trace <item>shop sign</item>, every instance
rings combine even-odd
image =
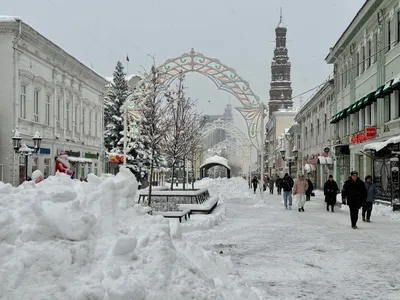
[[[99,153],[85,153],[84,157],[90,159],[98,159],[99,157]]]
[[[363,131],[353,135],[352,137],[351,135],[350,142],[353,144],[361,143],[367,140],[368,140],[372,139],[376,137],[376,128],[372,127],[368,127],[370,128],[367,128]]]
[[[68,150],[57,149],[57,155],[58,155],[63,152],[67,155],[71,157],[80,157],[80,151],[76,151]]]
[[[46,155],[50,155],[51,153],[51,149],[47,148],[40,148],[39,153],[37,154]],[[34,147],[32,146],[27,146],[31,149],[34,149]]]

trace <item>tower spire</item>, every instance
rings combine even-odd
[[[280,8],[280,23],[282,23],[283,19],[283,11],[281,6]]]

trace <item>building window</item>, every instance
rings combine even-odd
[[[389,20],[387,23],[387,51],[390,51],[391,47],[391,23]]]
[[[39,122],[39,92],[38,90],[34,90],[34,120],[35,122]]]
[[[88,126],[89,134],[90,136],[92,132],[92,113],[93,112],[89,111],[89,122]]]
[[[98,137],[98,115],[96,112],[95,117],[95,137]]]
[[[45,158],[44,161],[44,178],[46,178],[50,176],[51,164],[51,159],[49,158]]]
[[[50,125],[50,110],[51,96],[49,95],[46,96],[45,111],[45,121],[46,125]]]
[[[78,131],[79,125],[78,127],[79,122],[78,109],[78,105],[76,105],[75,108],[75,123],[74,121],[75,130],[74,128],[75,132],[80,132]]]
[[[367,68],[369,68],[371,66],[372,62],[372,44],[371,40],[368,40],[368,53],[367,64]]]
[[[70,104],[68,101],[66,104],[66,122],[67,124],[66,123],[67,130],[70,130]]]
[[[61,111],[61,99],[58,99],[57,102],[57,117],[56,115],[57,121],[57,127],[60,128]]]
[[[82,110],[82,133],[85,134],[85,116],[86,110],[84,107]]]
[[[20,104],[20,118],[26,119],[26,87],[25,85],[21,85]]]
[[[359,76],[360,74],[360,54],[361,53],[357,52],[356,57],[356,76]]]
[[[373,62],[375,63],[377,61],[378,49],[378,35],[376,32],[374,37],[375,45],[375,50]]]
[[[391,102],[390,95],[386,95],[384,99],[384,121],[386,122],[390,121],[391,115]]]
[[[39,159],[38,157],[32,157],[32,173],[36,170],[38,169]]]
[[[400,40],[400,9],[397,13],[397,44]]]
[[[362,49],[362,57],[361,68],[361,72],[362,74],[365,70],[366,56],[365,46],[363,46]]]

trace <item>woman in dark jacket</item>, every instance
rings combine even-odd
[[[305,195],[306,195],[306,201],[310,201],[312,192],[313,192],[314,188],[311,180],[308,177],[307,181],[308,185],[308,188]]]
[[[364,222],[371,222],[370,219],[374,201],[375,201],[377,192],[375,184],[374,184],[371,176],[370,175],[365,177],[365,186],[367,190],[367,197],[365,203],[363,204],[362,211],[362,217]]]
[[[329,211],[329,207],[331,206],[331,211],[334,212],[334,207],[336,203],[336,198],[338,190],[338,186],[332,175],[329,175],[329,178],[327,182],[325,183],[324,188],[325,201],[327,204],[327,211]]]

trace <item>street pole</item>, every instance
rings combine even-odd
[[[261,178],[260,178],[262,185],[260,184],[262,186],[261,191],[261,200],[265,199],[264,198],[263,192],[264,178],[264,108],[263,101],[260,101],[261,116],[260,135],[260,143],[261,143],[260,147],[261,159],[260,170],[260,174]]]
[[[128,97],[124,105],[124,121],[123,125],[124,129],[124,135],[123,152],[124,157],[123,166],[126,167],[127,165],[127,131],[128,121],[127,123],[128,111],[127,107],[128,105]]]
[[[28,180],[28,156],[29,155],[25,154],[25,180]]]
[[[292,176],[291,168],[291,164],[292,162],[290,158],[289,161],[289,176],[292,177],[291,174]]]

